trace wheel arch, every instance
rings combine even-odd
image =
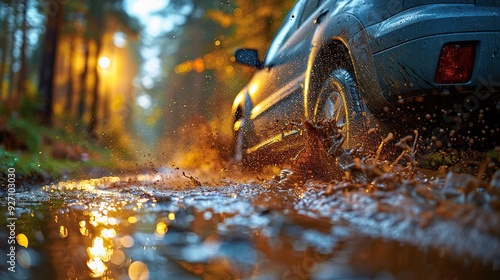
[[[232,106],[231,114],[233,118],[232,126],[233,134],[236,134],[241,127],[242,123],[238,121],[244,118],[246,120],[245,129],[245,135],[248,137],[251,144],[255,143],[256,135],[255,130],[253,125],[251,121],[250,115],[253,108],[253,104],[249,93],[246,87],[241,90],[235,99]]]
[[[242,90],[241,90],[235,98],[232,105],[231,112],[231,116],[233,116],[233,123],[237,120],[236,115],[237,117],[237,114],[240,118],[243,115],[238,115],[239,114],[241,113],[242,114],[242,111],[244,106],[245,92],[248,90],[245,88]]]
[[[312,66],[309,77],[308,89],[306,103],[307,101],[306,107],[310,113],[309,118],[314,118],[314,107],[319,96],[319,92],[324,82],[325,82],[332,71],[339,68],[347,68],[348,71],[352,73],[354,71],[347,47],[342,41],[335,37],[331,42],[322,46],[318,51],[315,58],[315,62]]]
[[[387,103],[387,101],[382,93],[372,55],[369,42],[369,38],[361,22],[352,14],[343,13],[338,15],[331,15],[317,28],[313,38],[312,47],[308,61],[307,71],[305,79],[304,102],[305,117],[309,119],[313,116],[314,106],[318,94],[318,90],[328,74],[328,73],[341,66],[347,67],[352,73],[358,84],[361,97],[365,100],[367,106],[371,112],[379,112]],[[342,25],[337,23],[342,21]],[[341,65],[347,62],[348,64]]]
[[[232,105],[231,114],[233,117],[233,123],[239,119],[237,118],[241,118],[244,117],[248,119],[250,118],[250,114],[253,106],[252,103],[247,87],[244,87],[238,94],[234,100]]]

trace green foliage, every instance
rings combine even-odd
[[[127,168],[131,161],[123,161],[123,158],[132,159],[131,153],[125,147],[130,147],[130,145],[124,145],[121,132],[115,130],[112,138],[118,145],[111,150],[104,148],[98,144],[81,132],[75,133],[71,133],[71,129],[66,124],[65,129],[57,128],[46,128],[33,121],[18,117],[16,118],[11,117],[8,122],[8,126],[11,131],[28,146],[28,151],[6,151],[4,147],[0,145],[0,166],[1,170],[6,170],[11,167],[16,169],[16,174],[24,178],[39,180],[45,178],[57,178],[64,174],[73,174],[84,171],[89,168],[100,168],[105,169],[120,168]],[[90,159],[86,161],[72,159],[58,158],[54,157],[54,149],[56,149],[56,143],[73,147],[81,147],[84,152],[89,154]],[[71,123],[71,119],[66,122]]]
[[[419,160],[419,163],[420,167],[430,169],[436,169],[442,166],[450,166],[459,162],[460,158],[460,156],[456,150],[449,152],[438,152],[426,154],[423,154]]]
[[[38,125],[25,119],[10,117],[8,123],[9,126],[14,133],[16,135],[25,142],[27,146],[29,151],[33,152],[37,152],[40,150],[41,138],[40,133],[41,127]]]
[[[23,118],[28,119],[34,120],[38,111],[42,108],[41,103],[39,99],[36,87],[32,81],[25,81],[25,91],[19,98],[19,103],[17,111]]]
[[[488,151],[487,151],[485,156],[488,161],[495,162],[499,163],[500,161],[500,151],[498,150],[490,150]]]
[[[467,162],[467,161],[480,163],[481,162],[487,162],[485,163],[493,162],[497,163],[500,162],[500,153],[494,150],[490,150],[482,152],[474,151],[463,151],[452,150],[444,152],[444,151],[426,154],[419,155],[418,163],[420,167],[430,169],[436,169],[443,166],[452,166],[461,163]]]
[[[14,154],[4,150],[3,146],[0,146],[0,166],[1,170],[7,170],[8,168],[15,167],[15,165],[19,160],[19,158]]]
[[[7,151],[0,145],[0,168],[5,171],[9,168],[15,168],[17,175],[26,176],[36,174],[43,174],[44,172],[40,167],[39,162],[37,158],[33,158],[27,155],[17,154],[13,152]]]

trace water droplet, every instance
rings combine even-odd
[[[204,212],[203,216],[204,220],[208,220],[212,219],[212,212],[208,211]]]

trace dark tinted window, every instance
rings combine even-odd
[[[298,26],[298,19],[302,12],[304,5],[307,1],[305,0],[299,0],[293,7],[288,14],[273,41],[268,51],[267,56],[265,61],[265,65],[269,65],[274,58],[277,54],[280,48],[288,38],[290,36],[291,36]]]
[[[307,1],[307,3],[304,8],[300,17],[300,25],[311,16],[312,13],[318,8],[320,0],[309,0],[311,1]]]

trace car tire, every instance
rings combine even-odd
[[[359,94],[358,87],[354,77],[348,70],[340,68],[341,69],[334,69],[327,77],[319,91],[319,95],[314,110],[314,121],[329,120],[333,118],[337,119],[337,125],[342,126],[341,132],[345,138],[344,147],[355,147],[357,143],[361,142],[358,136],[361,136],[361,133],[366,130],[366,114],[367,110],[365,105]]]

